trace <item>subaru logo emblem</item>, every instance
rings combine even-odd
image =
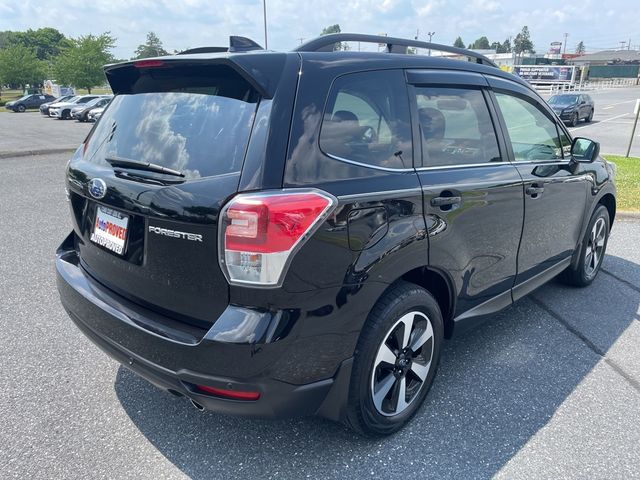
[[[104,198],[107,192],[107,188],[106,184],[103,180],[98,178],[93,178],[89,183],[88,188],[90,195],[96,199],[100,199]]]

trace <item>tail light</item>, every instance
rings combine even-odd
[[[314,190],[304,190],[284,191],[249,194],[241,194],[233,198],[224,208],[220,217],[220,263],[229,283],[270,287],[279,286],[283,280],[286,270],[294,254],[328,216],[337,203],[336,199],[325,192]]]

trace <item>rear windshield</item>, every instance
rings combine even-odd
[[[108,165],[105,158],[116,158],[153,163],[181,171],[190,179],[232,173],[241,169],[259,96],[253,88],[229,67],[210,66],[135,70],[127,66],[118,80],[129,82],[125,91],[115,96],[103,114],[90,138],[85,158],[92,162]]]

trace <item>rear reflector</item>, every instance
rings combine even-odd
[[[217,396],[231,399],[244,400],[250,400],[254,401],[260,399],[260,392],[240,391],[231,390],[225,389],[221,389],[203,385],[195,385],[198,389],[206,393]]]
[[[254,194],[241,194],[232,199],[224,208],[221,215],[220,263],[230,284],[248,284],[258,286],[277,286],[281,283],[290,260],[303,243],[326,218],[338,202],[327,193],[317,190],[287,190]]]

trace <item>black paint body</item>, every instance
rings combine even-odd
[[[207,408],[238,414],[278,416],[318,413],[337,420],[343,414],[355,345],[375,302],[399,279],[415,282],[432,292],[441,306],[447,336],[499,310],[556,275],[575,258],[592,211],[599,202],[616,212],[611,168],[601,157],[590,163],[578,163],[568,158],[555,162],[515,162],[505,137],[506,128],[493,99],[492,88],[512,91],[536,101],[555,119],[554,114],[526,83],[494,67],[420,55],[330,52],[326,53],[290,53],[198,54],[172,57],[167,61],[219,63],[230,66],[253,80],[261,94],[241,173],[166,186],[131,181],[107,167],[84,162],[80,149],[69,164],[67,178],[74,229],[59,249],[56,262],[61,301],[76,324],[105,351],[155,384],[195,399]],[[412,112],[413,167],[398,170],[367,167],[329,157],[319,148],[319,135],[327,96],[335,79],[347,73],[393,69],[405,78],[408,99],[417,85],[471,86],[480,89],[488,102],[500,149],[500,161],[478,165],[442,167],[423,165],[415,108]],[[281,288],[271,289],[229,286],[218,264],[218,214],[226,202],[238,192],[301,187],[322,189],[339,199],[338,207],[293,258]],[[98,202],[131,215],[132,223],[126,254],[120,258],[94,245],[88,239]],[[258,402],[227,400],[198,393],[193,384],[261,391]],[[203,244],[147,234],[150,225],[203,234]],[[109,187],[105,198],[97,202],[88,195],[88,181],[99,176]],[[106,70],[115,94],[126,91],[126,78],[114,66]],[[461,197],[454,207],[432,206],[432,199],[444,196]],[[544,193],[535,199],[524,192],[532,183],[544,186]]]

